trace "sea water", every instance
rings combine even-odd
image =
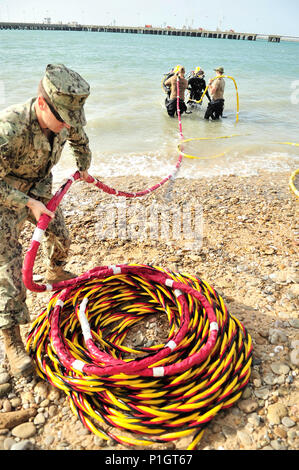
[[[204,70],[206,80],[215,77],[214,69],[218,66],[224,66],[225,74],[234,78],[237,87],[240,105],[239,119],[236,123],[236,91],[233,80],[226,79],[224,117],[217,122],[207,121],[203,118],[208,102],[205,97],[201,106],[190,114],[182,116],[182,132],[185,139],[207,138],[184,143],[183,150],[185,154],[203,158],[183,158],[178,176],[189,178],[211,177],[230,174],[253,175],[262,170],[281,171],[294,171],[299,165],[299,147],[277,143],[282,142],[298,142],[299,86],[299,42],[270,43],[264,40],[256,41],[96,32],[1,30],[0,35],[0,108],[23,102],[36,95],[37,85],[48,63],[63,63],[78,72],[90,83],[91,93],[85,107],[87,122],[86,131],[89,137],[93,158],[90,173],[99,177],[135,175],[153,176],[159,180],[173,172],[179,156],[178,146],[180,139],[178,120],[167,115],[164,103],[166,96],[161,85],[163,76],[178,64],[184,65],[187,73],[199,66]],[[66,146],[61,160],[54,172],[55,179],[62,180],[77,170],[70,148]],[[215,137],[231,135],[236,137],[221,139]]]

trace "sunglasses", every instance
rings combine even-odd
[[[46,102],[51,112],[54,116],[59,122],[63,123],[65,122],[64,119],[62,119],[58,112],[57,112],[51,104],[47,101]]]

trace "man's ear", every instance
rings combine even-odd
[[[41,108],[39,109],[43,111],[45,110],[47,105],[45,99],[40,95],[39,95],[37,100],[39,108]]]

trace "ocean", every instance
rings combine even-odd
[[[202,158],[184,158],[177,176],[189,178],[212,177],[231,174],[244,175],[254,175],[261,170],[280,171],[294,171],[299,165],[298,147],[277,143],[282,142],[299,142],[298,133],[299,91],[298,42],[269,43],[263,39],[255,41],[95,32],[1,30],[0,35],[0,108],[25,101],[36,95],[37,85],[48,63],[63,63],[78,72],[90,83],[91,93],[85,107],[87,122],[86,131],[89,137],[94,159],[89,173],[98,177],[137,175],[155,177],[158,181],[173,172],[179,155],[177,146],[180,142],[178,120],[168,117],[164,103],[165,95],[161,85],[162,77],[177,64],[184,65],[187,73],[199,65],[205,72],[206,81],[215,76],[214,68],[224,66],[225,74],[234,78],[237,85],[240,104],[239,121],[236,123],[236,93],[233,81],[226,78],[224,118],[216,122],[207,122],[203,118],[208,101],[204,98],[202,107],[191,114],[182,116],[182,131],[185,139],[199,139],[184,144],[184,153]],[[66,145],[61,160],[54,171],[55,180],[59,181],[72,174],[76,169],[70,150]],[[224,139],[215,138],[230,135],[235,137]]]

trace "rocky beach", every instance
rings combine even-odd
[[[257,175],[245,176],[232,175],[216,178],[189,179],[177,178],[145,197],[127,200],[106,194],[95,187],[82,182],[74,183],[61,203],[72,241],[67,269],[79,275],[96,266],[133,263],[153,265],[195,275],[209,282],[223,298],[230,312],[244,324],[253,340],[253,363],[250,381],[241,398],[230,408],[218,414],[209,424],[197,448],[205,450],[296,450],[299,446],[299,406],[298,383],[299,348],[299,235],[298,200],[288,187],[289,173],[274,173],[262,172]],[[0,450],[127,450],[123,445],[101,439],[88,431],[71,411],[65,394],[42,380],[38,376],[18,379],[11,377],[1,341],[0,344]],[[99,179],[113,188],[134,192],[157,184],[157,179],[136,177],[124,178],[119,177],[102,179],[99,174]],[[43,311],[52,294],[28,292],[27,303],[33,320]],[[150,339],[157,342],[162,333],[156,320],[140,330],[134,339],[135,344],[144,344]],[[182,438],[166,444],[153,444],[152,449],[186,450],[187,440]],[[45,268],[41,249],[36,263],[34,278],[36,282],[42,281]],[[22,234],[24,254],[30,243],[33,228],[28,223]],[[154,211],[159,211],[161,226],[157,231],[157,219],[153,220]],[[30,325],[21,327],[24,340]],[[186,223],[179,225],[178,220],[183,217]]]

